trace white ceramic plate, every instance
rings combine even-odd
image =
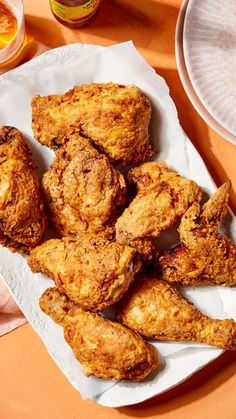
[[[190,0],[184,0],[182,4],[178,18],[176,27],[175,44],[175,51],[177,66],[180,78],[184,88],[191,102],[197,111],[204,120],[210,126],[225,139],[234,144],[236,144],[236,140],[235,136],[228,131],[217,121],[213,117],[207,110],[196,93],[190,79],[185,61],[183,45],[183,30],[185,17],[188,4]]]
[[[183,31],[183,41],[184,57],[189,77],[195,92],[206,111],[204,119],[209,119],[209,114],[214,118],[210,121],[210,125],[214,124],[214,120],[225,130],[220,133],[232,142],[236,144],[236,27],[235,23],[236,5],[235,1],[227,0],[223,1],[219,0],[190,0],[186,12]],[[182,18],[184,14],[185,2],[182,7]],[[216,125],[212,127],[219,131]],[[177,30],[181,30],[180,24]],[[228,132],[231,136],[226,136]]]
[[[159,151],[157,159],[163,159],[182,174],[193,179],[209,193],[214,193],[215,186],[201,158],[179,125],[176,110],[164,80],[156,74],[137,52],[130,42],[104,49],[98,46],[75,44],[50,51],[35,59],[23,66],[0,77],[0,124],[16,126],[23,132],[29,144],[38,167],[39,176],[48,169],[54,153],[34,140],[31,128],[31,114],[30,101],[35,94],[63,93],[76,84],[96,82],[113,82],[138,85],[151,99],[153,107],[153,114],[151,124],[151,138]],[[63,337],[63,330],[39,309],[38,300],[41,294],[53,282],[41,274],[32,274],[23,255],[13,254],[5,248],[0,248],[0,270],[21,309],[35,330],[44,342],[50,354],[71,383],[84,397],[95,399],[98,403],[108,406],[122,406],[140,402],[169,389],[178,384],[218,356],[222,351],[211,347],[194,344],[153,343],[160,352],[165,360],[165,368],[151,380],[136,384],[106,382],[92,378],[87,378],[81,373],[79,364]],[[183,291],[201,310],[212,317],[223,318],[236,316],[233,290],[216,287],[204,287],[200,290],[189,288]],[[234,220],[230,225],[231,234],[236,240],[236,226]]]

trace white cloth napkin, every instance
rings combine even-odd
[[[22,325],[27,321],[23,314],[15,302],[8,289],[4,280],[2,276],[0,276],[0,336],[1,336]]]

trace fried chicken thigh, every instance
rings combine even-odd
[[[82,235],[75,238],[52,239],[45,242],[32,251],[28,259],[29,266],[33,272],[41,272],[46,274],[54,280],[60,291],[65,293],[70,299],[85,309],[93,311],[100,311],[111,305],[120,299],[127,290],[134,277],[135,273],[140,269],[141,265],[136,252],[133,248],[109,241],[99,236]]]
[[[146,337],[160,340],[173,341],[186,341],[199,342],[229,350],[236,350],[236,323],[232,320],[214,320],[204,315],[190,302],[183,297],[175,288],[164,281],[149,277],[143,277],[132,285],[128,292],[120,303],[117,315],[117,318],[122,324]]]
[[[80,232],[106,232],[108,236],[114,234],[114,223],[120,206],[124,204],[126,187],[123,175],[113,168],[105,155],[99,153],[88,141],[77,134],[72,134],[70,139],[58,152],[50,170],[44,174],[42,181],[42,187],[49,220],[60,235],[65,236],[70,234],[75,235]]]
[[[129,180],[137,184],[137,194],[129,206],[124,211],[117,221],[116,226],[116,240],[121,243],[132,245],[138,239],[158,237],[164,231],[171,227],[195,200],[200,200],[201,196],[201,191],[197,184],[193,181],[180,176],[176,171],[169,169],[164,162],[153,163],[145,163],[129,171],[128,176]]]
[[[182,218],[179,230],[181,245],[164,253],[160,259],[160,263],[162,270],[162,277],[169,282],[177,282],[186,285],[219,285],[232,286],[236,285],[236,247],[230,239],[220,234],[218,228],[218,224],[226,214],[229,197],[230,182],[228,181],[220,187],[201,209],[199,203],[194,203],[187,211]]]
[[[80,363],[84,374],[88,376],[93,375],[99,378],[113,380],[120,380],[139,381],[146,377],[151,371],[155,370],[160,362],[158,355],[153,346],[143,341],[139,335],[121,325],[96,314],[85,311],[77,306],[55,288],[50,288],[44,292],[40,299],[40,305],[41,309],[64,328],[64,336],[67,342],[71,347],[76,357]]]
[[[36,246],[41,240],[46,224],[42,201],[39,190],[39,180],[33,168],[33,162],[31,157],[31,153],[21,134],[16,128],[8,126],[4,126],[0,128],[0,244],[7,247],[12,251],[28,252],[32,248]]]
[[[153,154],[153,149],[149,141],[148,127],[151,114],[151,107],[150,102],[141,91],[140,89],[132,85],[127,86],[111,83],[98,84],[94,83],[89,85],[84,85],[78,86],[64,94],[60,95],[52,95],[44,97],[36,96],[32,102],[32,126],[34,133],[36,139],[43,144],[56,149],[67,141],[67,136],[68,130],[75,131],[92,140],[100,150],[104,152],[109,158],[111,162],[121,165],[126,165],[136,163],[143,161]]]

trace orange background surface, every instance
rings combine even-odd
[[[28,324],[0,338],[0,419],[77,419],[97,419],[136,418],[197,419],[201,418],[236,419],[236,403],[235,399],[236,383],[236,363],[235,354],[226,352],[222,356],[179,386],[160,396],[135,406],[116,409],[105,408],[97,405],[93,402],[81,400],[79,393],[72,387],[49,356],[42,342]],[[180,121],[185,131],[202,156],[211,174],[218,185],[222,184],[229,177],[232,181],[231,206],[236,213],[236,147],[223,139],[207,126],[194,109],[184,91],[177,72],[174,51],[174,34],[179,9],[181,4],[181,0],[103,0],[101,8],[95,22],[82,29],[68,29],[55,20],[51,14],[48,0],[24,0],[26,17],[26,25],[28,36],[52,48],[75,42],[92,43],[105,46],[132,39],[136,47],[146,59],[167,82],[178,111]]]

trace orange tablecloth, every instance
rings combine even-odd
[[[80,396],[67,381],[49,356],[42,343],[28,324],[0,338],[0,417],[4,419],[76,419],[87,419],[91,417],[95,419],[131,418],[135,417],[189,419],[209,418],[220,419],[236,419],[236,405],[234,391],[236,391],[236,361],[234,353],[226,353],[217,360],[178,387],[163,395],[137,406],[118,409],[110,409],[97,406],[94,402],[81,400]],[[65,27],[56,21],[51,14],[48,0],[35,1],[31,0],[24,0],[27,32],[32,38],[45,44],[52,48],[73,42],[94,43],[101,45],[109,45],[131,39],[150,64],[165,78],[170,88],[171,94],[176,104],[182,126],[204,159],[210,172],[218,185],[229,178],[233,181],[232,208],[236,211],[235,195],[236,191],[236,147],[224,140],[208,127],[198,115],[185,94],[177,72],[174,51],[174,31],[181,0],[104,0],[98,16],[92,24],[82,29],[73,30]]]

